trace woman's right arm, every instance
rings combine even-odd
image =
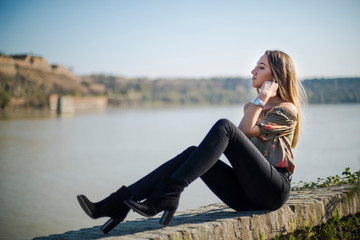
[[[244,115],[238,127],[248,138],[254,137],[259,135],[260,133],[260,129],[256,124],[256,122],[262,110],[261,106],[254,105],[251,101],[244,106]]]

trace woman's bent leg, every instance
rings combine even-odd
[[[235,175],[238,181],[240,188],[232,190],[244,193],[244,198],[251,202],[253,206],[259,209],[275,209],[281,206],[286,200],[289,194],[290,186],[286,178],[275,169],[265,158],[244,134],[231,122],[225,119],[221,119],[212,128],[199,146],[181,166],[178,170],[173,173],[170,177],[180,183],[185,187],[197,178],[203,175],[213,167],[223,152],[233,167]],[[222,181],[222,176],[218,176],[218,181]]]

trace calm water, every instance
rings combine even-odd
[[[76,194],[85,193],[91,200],[100,200],[122,185],[128,185],[190,145],[197,145],[216,120],[225,117],[238,124],[243,114],[241,106],[223,107],[207,107],[137,110],[109,110],[105,112],[88,113],[59,117],[54,116],[2,117],[0,121],[0,239],[25,239],[89,227],[102,224],[106,219],[94,220],[90,219],[82,212],[76,200]],[[360,130],[359,126],[360,112],[360,105],[310,105],[305,110],[306,117],[301,140],[295,152],[296,167],[293,182],[303,180],[308,181],[341,173],[348,166],[354,171],[360,168]],[[201,181],[196,181],[182,194],[181,209],[193,208],[218,201]],[[131,212],[129,219],[139,217]]]

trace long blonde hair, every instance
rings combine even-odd
[[[277,50],[268,50],[264,53],[267,55],[271,71],[275,79],[279,86],[278,90],[278,94],[280,98],[286,101],[294,104],[297,109],[297,124],[295,130],[294,137],[291,146],[294,149],[298,141],[300,129],[301,117],[301,107],[306,101],[306,94],[301,82],[297,79],[294,65],[290,57],[285,53],[281,51]]]

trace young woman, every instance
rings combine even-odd
[[[289,198],[291,175],[294,170],[294,160],[291,148],[295,147],[299,138],[300,115],[300,102],[303,91],[301,84],[297,80],[293,63],[289,56],[282,51],[266,51],[252,71],[252,86],[257,89],[258,95],[255,100],[246,104],[244,108],[244,116],[238,126],[226,119],[217,121],[198,147],[192,146],[159,167],[138,181],[128,187],[124,186],[100,202],[92,203],[83,195],[78,195],[78,200],[85,213],[92,218],[107,217],[112,218],[102,228],[105,234],[119,223],[124,220],[130,209],[146,217],[151,217],[164,210],[163,216],[160,221],[163,225],[168,225],[178,206],[180,195],[183,190],[199,176],[211,190],[227,205],[237,211],[250,210],[275,210],[281,207]],[[224,163],[218,158],[224,153],[229,161],[230,165]]]

